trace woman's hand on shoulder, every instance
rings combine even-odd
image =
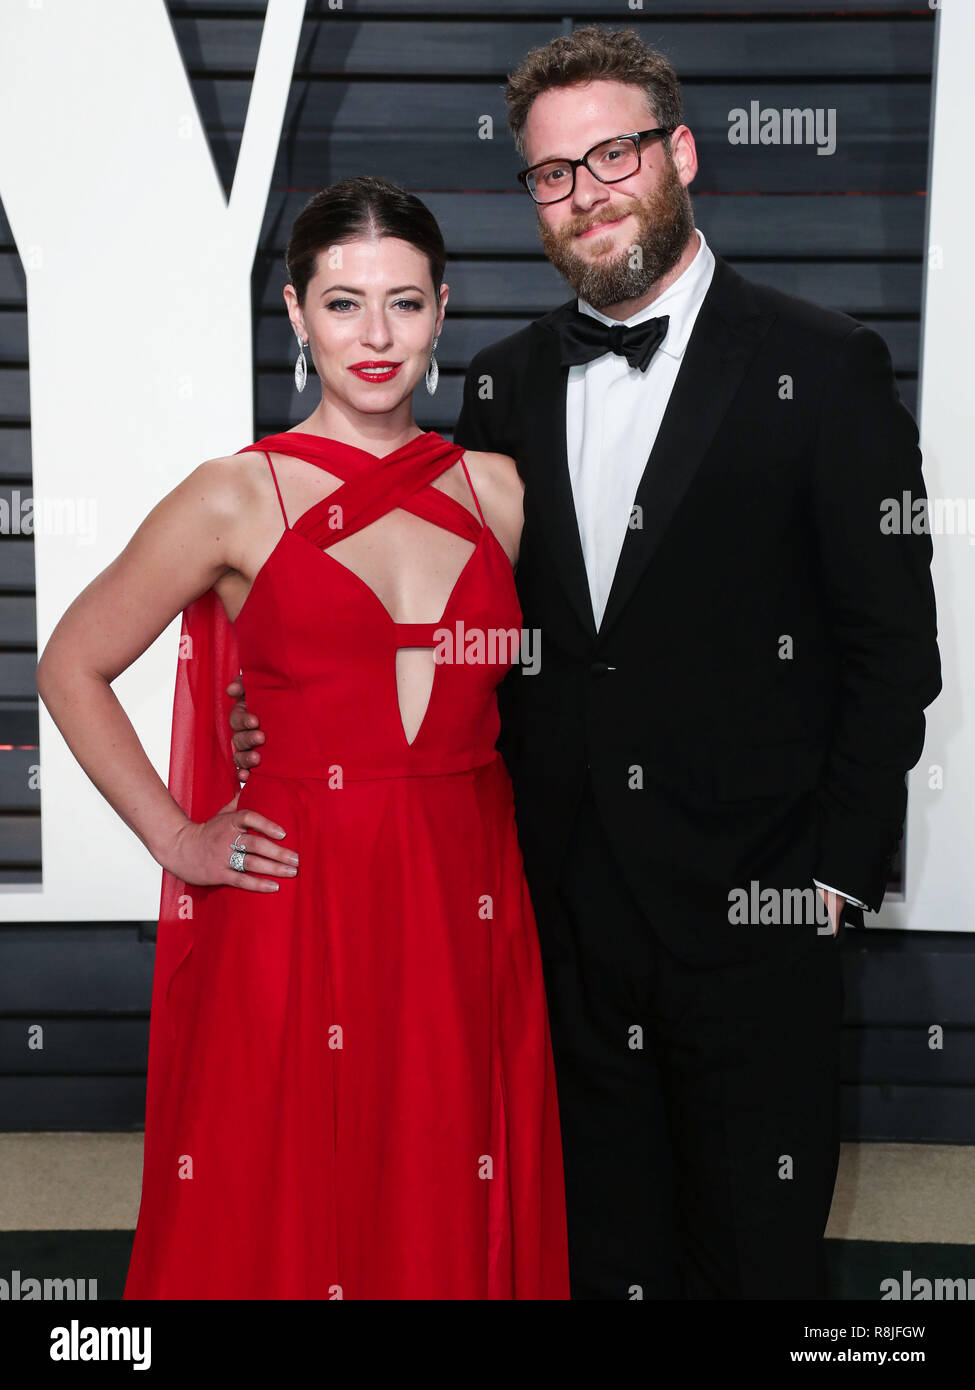
[[[524,524],[523,505],[524,484],[519,474],[514,459],[507,455],[492,452],[468,451],[463,455],[485,519],[506,552],[513,566],[517,564],[522,529]]]

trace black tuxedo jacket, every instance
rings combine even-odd
[[[517,664],[499,688],[503,730],[498,745],[512,774],[519,835],[533,897],[552,891],[587,770],[622,875],[664,937],[684,958],[753,955],[759,937],[769,942],[801,929],[787,924],[741,927],[728,922],[731,890],[811,889],[814,877],[879,909],[906,809],[906,774],[922,754],[926,707],[941,689],[929,534],[883,534],[881,506],[885,498],[925,497],[916,424],[898,396],[888,349],[880,336],[846,316],[747,281],[719,257],[638,490],[603,621],[595,628],[567,464],[565,409],[568,368],[561,366],[556,323],[575,308],[575,299],[476,355],[469,368],[455,443],[513,456],[525,485],[525,522],[516,574],[524,626],[540,632],[541,671],[529,676]]]

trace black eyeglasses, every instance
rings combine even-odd
[[[535,201],[540,204],[554,203],[570,196],[574,190],[577,168],[584,165],[598,181],[609,184],[617,182],[629,177],[641,167],[641,143],[670,136],[674,128],[657,128],[620,135],[593,146],[579,159],[561,159],[544,161],[518,173],[517,177]]]

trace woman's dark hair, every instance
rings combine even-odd
[[[289,279],[303,308],[308,285],[315,274],[318,254],[330,247],[361,237],[394,237],[409,243],[428,257],[435,295],[439,297],[446,261],[446,251],[439,225],[431,212],[419,198],[392,182],[373,175],[361,175],[343,180],[321,190],[308,201],[295,220],[285,255]]]

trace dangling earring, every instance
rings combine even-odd
[[[425,376],[426,389],[431,396],[434,394],[437,388],[439,377],[439,369],[435,355],[435,351],[439,338],[439,334],[433,342],[429,364]]]
[[[296,336],[299,346],[299,355],[295,364],[294,373],[295,387],[299,393],[303,391],[305,387],[307,378],[307,367],[304,352],[305,343],[303,343],[297,330],[295,330]]]

